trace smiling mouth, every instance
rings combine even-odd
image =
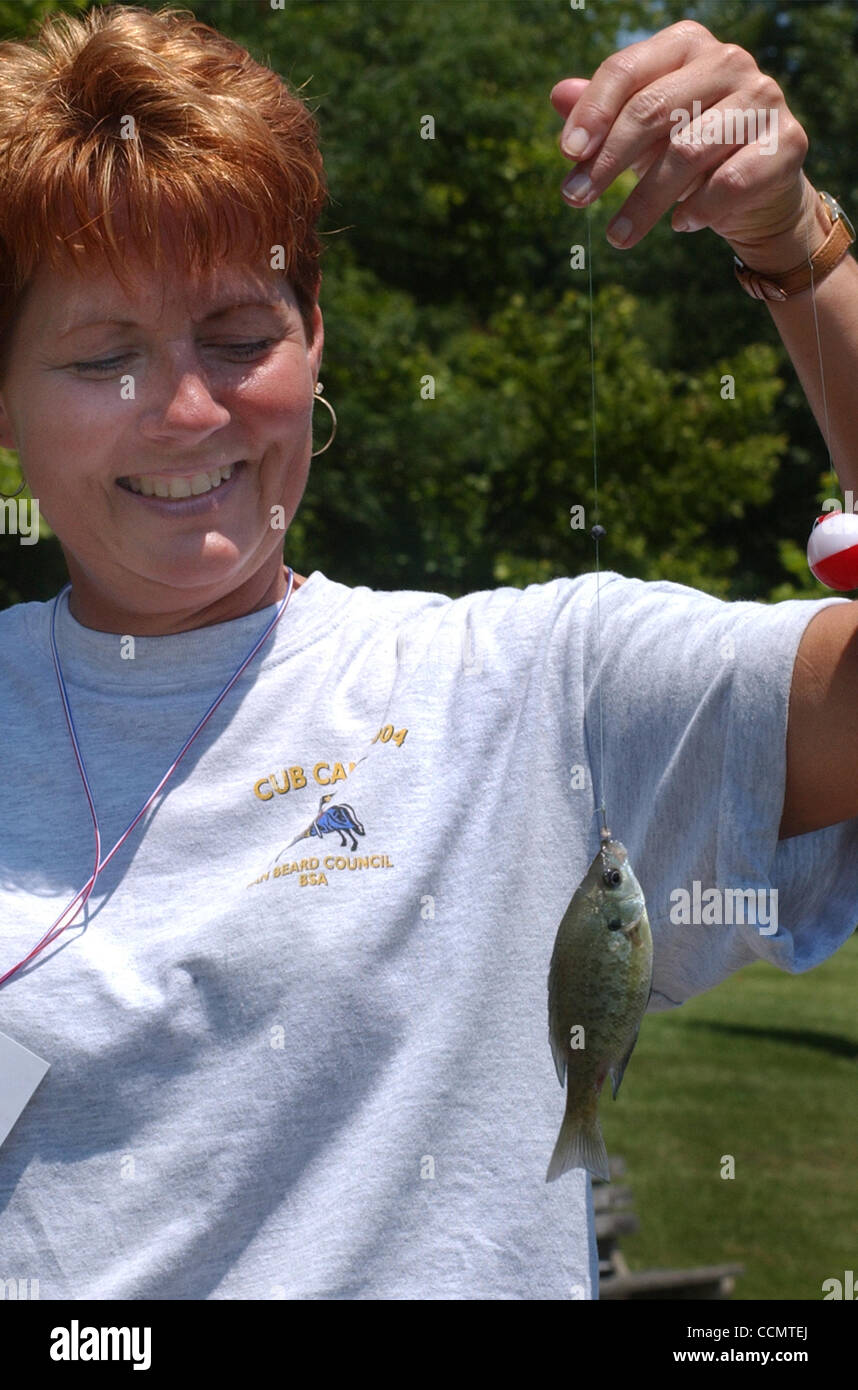
[[[216,490],[232,476],[235,471],[244,465],[243,460],[212,470],[201,471],[192,475],[159,474],[131,475],[116,479],[117,485],[128,491],[148,497],[179,500]]]

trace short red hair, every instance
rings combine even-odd
[[[169,8],[157,12],[115,5],[74,17],[60,12],[46,19],[33,40],[0,43],[0,345],[7,341],[27,286],[40,266],[105,258],[121,280],[124,254],[115,219],[128,230],[136,251],[156,267],[162,260],[160,216],[166,212],[184,232],[181,246],[169,246],[190,271],[207,270],[232,257],[269,263],[273,246],[283,246],[282,269],[295,293],[308,337],[321,278],[316,224],[327,197],[317,122],[305,104],[272,70],[254,61],[247,51],[185,11]]]

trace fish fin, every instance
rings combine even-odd
[[[559,997],[559,982],[558,977],[560,973],[557,960],[557,947],[556,943],[549,968],[548,983],[548,1002],[549,1040],[556,1071],[560,1085],[565,1088],[567,1067],[566,1048],[568,1037],[556,1023],[556,1017],[561,1011]]]
[[[546,1175],[546,1182],[553,1181],[572,1168],[581,1167],[589,1171],[594,1176],[610,1182],[607,1151],[596,1115],[582,1119],[574,1117],[567,1109]]]
[[[639,1033],[639,1027],[635,1033],[631,1043],[620,1063],[609,1069],[612,1085],[612,1098],[616,1099],[626,1067],[636,1044]]]
[[[560,1042],[556,1040],[551,1030],[549,1028],[549,1039],[555,1067],[560,1085],[564,1088],[566,1081],[566,1060],[564,1047]]]

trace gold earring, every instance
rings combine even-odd
[[[26,481],[25,479],[15,493],[11,494],[6,494],[0,491],[0,498],[7,500],[11,500],[18,496],[23,491],[26,486]]]
[[[330,403],[323,397],[322,393],[324,388],[322,383],[318,381],[315,388],[314,405],[317,400],[321,402],[329,411],[332,417],[333,423],[333,428],[328,441],[321,449],[314,451],[311,455],[311,459],[326,451],[330,446],[335,436],[337,427],[337,418],[334,410]]]

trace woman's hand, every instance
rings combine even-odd
[[[577,160],[577,168],[564,184],[564,197],[570,180],[581,173],[591,180],[592,190],[569,200],[580,208],[597,199],[623,169],[632,168],[641,179],[607,229],[612,244],[629,248],[642,239],[671,205],[678,203],[670,222],[674,230],[698,230],[706,225],[727,241],[737,255],[755,270],[777,273],[800,263],[823,242],[829,228],[818,195],[801,170],[809,145],[804,129],[790,112],[778,83],[761,73],[752,55],[733,43],[722,43],[697,21],[684,20],[609,56],[590,79],[564,78],[551,91],[551,101],[565,122],[560,141],[562,149],[576,129],[587,133],[588,142],[563,151]]]

